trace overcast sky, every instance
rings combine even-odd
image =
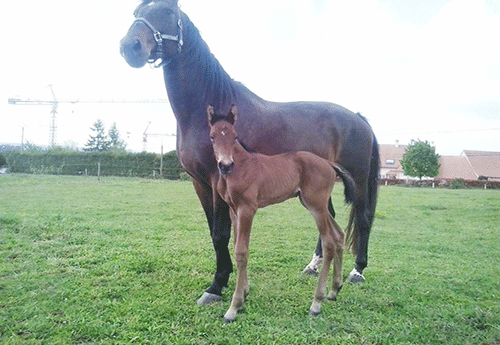
[[[362,0],[354,1],[320,0],[272,0],[234,1],[180,0],[181,7],[198,28],[214,54],[229,74],[263,98],[275,101],[316,100],[334,102],[366,116],[372,125],[380,143],[391,144],[398,140],[404,145],[414,138],[432,141],[441,155],[459,155],[464,149],[500,151],[500,0]],[[47,85],[52,84],[58,99],[138,99],[167,98],[161,70],[130,68],[119,54],[119,41],[126,33],[132,22],[137,0],[92,0],[80,1],[46,0],[7,1],[3,3],[0,106],[0,143],[20,143],[23,126],[26,141],[46,146],[49,140],[50,106],[7,105],[7,99],[13,97],[50,100],[52,96]],[[57,117],[57,144],[83,146],[91,133],[90,128],[99,117],[109,127],[114,121],[130,149],[140,151],[142,147],[142,134],[150,121],[149,133],[175,133],[175,120],[168,103],[151,105],[114,103],[104,105],[61,104]],[[160,138],[149,137],[148,151],[160,151]],[[166,151],[175,148],[175,138],[166,137],[162,140]]]

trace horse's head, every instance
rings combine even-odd
[[[211,139],[218,168],[222,175],[228,175],[233,171],[234,165],[234,152],[238,137],[234,127],[237,117],[237,110],[234,105],[226,116],[216,115],[212,106],[208,106],[207,111],[208,121],[210,129],[210,139]]]
[[[181,12],[178,6],[178,0],[143,0],[134,12],[135,20],[124,38],[120,41],[120,52],[130,66],[137,68],[143,67],[148,62],[152,63],[157,67],[171,60],[182,48],[183,38]]]

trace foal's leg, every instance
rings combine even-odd
[[[231,322],[235,320],[237,313],[243,309],[243,304],[248,293],[249,289],[247,274],[248,250],[251,226],[255,211],[247,207],[239,208],[236,212],[236,223],[234,228],[235,232],[235,243],[234,252],[237,268],[237,282],[231,303],[231,305],[224,317],[224,322]]]
[[[335,300],[342,287],[342,265],[343,261],[344,241],[344,232],[334,219],[331,219],[333,227],[333,232],[332,232],[334,243],[333,256],[334,268],[333,281],[332,288],[327,297],[330,300]]]
[[[314,254],[313,252],[313,257],[310,263],[304,268],[303,272],[304,274],[315,275],[318,273],[318,269],[322,262],[323,258],[323,253],[321,241],[321,237],[319,234],[317,244]],[[335,211],[333,207],[331,196],[328,201],[328,209],[333,218],[335,218]]]
[[[321,310],[321,303],[325,298],[325,294],[329,269],[334,256],[334,235],[332,229],[332,221],[333,219],[328,212],[325,210],[319,213],[311,211],[316,220],[321,237],[323,249],[323,258],[324,260],[322,269],[320,273],[316,290],[314,296],[313,302],[310,308],[310,315],[318,315]]]

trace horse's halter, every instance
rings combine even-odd
[[[152,52],[148,60],[152,67],[157,68],[161,67],[169,63],[172,59],[166,60],[164,56],[163,43],[164,40],[168,40],[178,42],[178,52],[180,53],[182,49],[183,43],[183,28],[182,23],[180,16],[177,24],[179,31],[178,35],[173,35],[163,34],[159,31],[146,19],[142,17],[139,17],[135,19],[134,23],[139,22],[143,23],[153,32],[153,36],[156,42],[156,51]]]

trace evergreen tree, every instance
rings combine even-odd
[[[431,146],[428,141],[412,140],[410,144],[406,149],[401,162],[405,175],[419,178],[421,180],[423,176],[430,177],[434,177],[438,175],[439,171],[439,162],[438,164],[439,155],[435,153],[435,148]]]
[[[105,132],[105,128],[103,122],[99,119],[92,125],[94,126],[90,128],[94,134],[91,135],[84,148],[84,151],[91,152],[101,152],[109,150],[111,144]]]
[[[119,151],[125,151],[126,145],[124,141],[120,139],[120,134],[115,123],[114,122],[108,132],[108,135],[110,143],[110,147],[112,150]]]

